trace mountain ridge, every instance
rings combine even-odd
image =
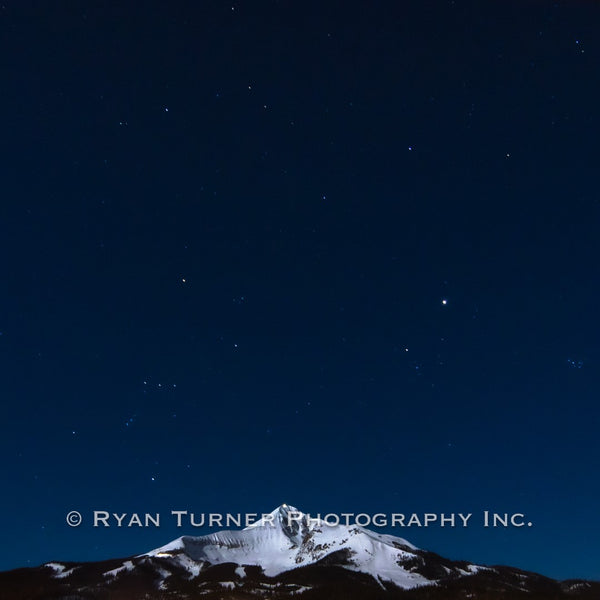
[[[517,598],[552,600],[574,599],[589,600],[600,598],[600,582],[577,580],[557,581],[541,575],[506,566],[490,566],[446,559],[430,551],[419,549],[403,538],[376,533],[360,526],[331,525],[320,519],[312,519],[292,506],[283,504],[254,523],[240,530],[224,530],[202,536],[182,536],[165,545],[136,556],[86,563],[55,561],[37,567],[0,572],[0,597],[4,600],[171,600],[261,598],[302,598],[306,600],[392,598],[439,600],[470,598],[474,600],[510,600]]]

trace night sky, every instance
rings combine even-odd
[[[139,554],[182,535],[210,532],[176,529],[170,520],[158,529],[93,529],[87,516],[93,512],[268,512],[285,501],[307,512],[524,512],[532,528],[385,529],[449,558],[508,564],[559,578],[599,578],[600,414],[600,194],[598,186],[600,123],[600,7],[594,2],[503,1],[309,2],[305,1],[47,2],[5,0],[0,8],[1,45],[0,360],[2,495],[0,502],[1,570],[55,560],[95,560]],[[75,508],[87,519],[79,528],[69,528],[64,515]]]

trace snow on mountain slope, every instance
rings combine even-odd
[[[377,581],[387,580],[404,589],[431,584],[431,580],[413,570],[417,549],[404,539],[389,535],[381,535],[358,526],[330,525],[322,521],[312,520],[292,506],[282,505],[264,518],[242,530],[224,531],[197,537],[184,536],[150,552],[144,556],[183,558],[191,559],[195,563],[253,565],[260,566],[267,576],[274,576],[294,568],[310,565],[335,553],[336,564],[348,569],[372,575]],[[189,560],[179,562],[189,570]]]

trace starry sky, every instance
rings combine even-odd
[[[1,92],[0,311],[0,455],[4,493],[0,501],[1,570],[54,560],[97,560],[141,553],[185,533],[166,522],[159,529],[93,529],[87,517],[93,512],[266,512],[285,501],[307,512],[524,512],[533,528],[420,528],[386,530],[450,558],[516,566],[559,578],[599,578],[599,316],[600,196],[598,191],[600,82],[597,3],[564,1],[296,2],[289,1],[43,2],[5,0],[0,7]],[[75,508],[85,516],[79,528],[68,527],[64,515]]]

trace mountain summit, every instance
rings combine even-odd
[[[263,516],[261,519],[245,528],[245,530],[260,527],[273,527],[280,528],[283,533],[294,543],[300,543],[309,530],[309,526],[308,517],[296,508],[290,505],[284,503],[267,515]]]

